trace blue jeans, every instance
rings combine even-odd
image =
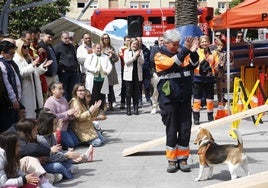
[[[98,137],[93,140],[92,140],[87,143],[95,147],[99,147],[100,146],[104,143],[105,139],[100,132],[101,131],[96,131],[98,136]]]
[[[69,169],[72,165],[72,160],[67,160],[63,162],[55,162],[44,164],[43,166],[47,173],[51,173],[53,174],[58,173],[62,174],[64,178],[69,179],[73,178],[73,176],[70,171]]]
[[[69,148],[73,148],[79,145],[79,143],[80,143],[78,138],[77,137],[71,129],[66,130],[68,131],[61,131],[61,144],[64,150],[67,150]]]

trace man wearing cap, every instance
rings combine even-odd
[[[199,44],[198,38],[188,37],[185,38],[184,46],[178,50],[181,37],[180,33],[177,30],[173,29],[165,32],[163,36],[164,40],[164,44],[154,56],[155,68],[156,72],[159,77],[159,82],[157,86],[159,94],[159,106],[161,110],[162,121],[166,127],[166,155],[168,162],[167,172],[172,173],[176,172],[178,168],[183,172],[189,172],[190,168],[187,163],[187,160],[190,152],[189,145],[192,121],[191,116],[192,77],[192,71],[198,64],[199,57],[196,51]],[[178,167],[176,165],[178,162]]]

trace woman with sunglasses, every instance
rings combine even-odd
[[[115,101],[115,96],[113,86],[119,83],[118,81],[118,77],[115,65],[116,62],[118,62],[119,58],[116,53],[115,49],[114,48],[111,44],[111,40],[109,35],[105,33],[101,36],[101,40],[100,42],[103,47],[103,50],[104,54],[108,56],[112,65],[112,69],[110,73],[109,75],[108,73],[109,91],[108,98],[109,106],[109,110],[114,112],[113,103],[117,101]]]
[[[34,61],[31,57],[29,51],[29,46],[28,42],[22,39],[17,39],[16,44],[17,48],[13,59],[16,64],[18,65],[22,79],[22,94],[21,103],[25,106],[26,114],[26,118],[32,119],[36,119],[36,114],[35,110],[42,108],[44,103],[43,98],[41,84],[39,76],[40,75],[47,71],[47,66],[49,66],[52,62],[51,60],[49,61],[40,62],[40,58],[36,58]]]

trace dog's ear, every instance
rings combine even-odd
[[[214,142],[214,139],[211,133],[209,131],[209,134],[210,140]]]

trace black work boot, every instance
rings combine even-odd
[[[176,162],[174,161],[168,161],[168,165],[167,170],[168,173],[175,173],[178,169],[176,165]]]
[[[138,106],[138,104],[135,104],[133,105],[134,109],[134,113],[135,115],[139,115]]]
[[[131,102],[129,101],[127,101],[127,113],[125,113],[129,116],[132,115],[131,112]]]
[[[200,119],[199,121],[200,116],[200,112],[193,112],[194,123],[195,125],[199,125],[200,123]]]
[[[125,102],[121,102],[120,107],[120,109],[125,109]]]
[[[214,112],[209,112],[207,113],[208,117],[208,120],[209,122],[214,120],[213,113]]]
[[[110,111],[114,111],[113,104],[113,102],[109,102],[109,109]]]

